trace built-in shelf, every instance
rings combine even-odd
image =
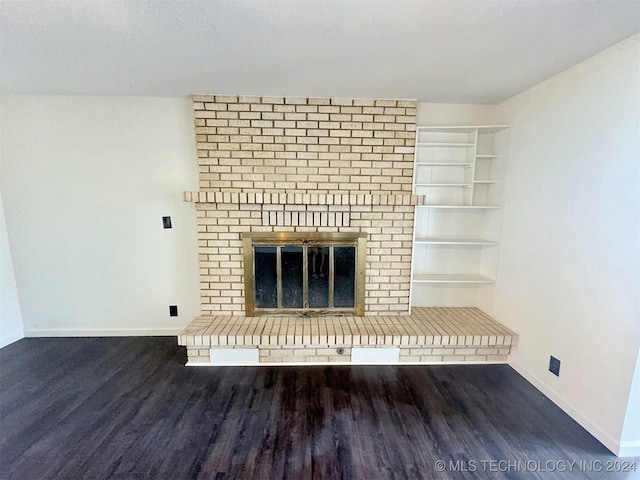
[[[466,148],[473,147],[476,145],[473,143],[468,143],[446,142],[417,142],[416,145],[418,147],[426,146],[433,147],[459,147]]]
[[[476,274],[415,274],[413,278],[413,282],[426,283],[438,283],[461,284],[490,284],[495,283],[495,281],[482,275]]]
[[[459,133],[472,133],[476,131],[482,131],[483,133],[492,134],[497,133],[503,130],[510,128],[510,125],[470,125],[466,126],[417,126],[417,132],[424,131],[448,133],[454,132]]]
[[[424,205],[418,205],[418,208],[431,208],[438,209],[436,208],[447,209],[500,209],[503,207],[499,205],[439,205],[433,205],[428,204]]]
[[[469,125],[465,126],[438,126],[417,128],[414,170],[414,193],[423,197],[416,210],[412,271],[412,304],[416,306],[458,306],[477,301],[477,292],[474,287],[495,283],[497,264],[502,202],[502,187],[505,171],[506,160],[502,146],[506,146],[506,137],[500,133],[510,127],[506,125]]]
[[[450,244],[453,245],[498,245],[498,242],[484,239],[474,238],[457,238],[435,237],[428,237],[416,236],[415,243],[442,245]]]
[[[472,125],[470,126],[450,126],[418,127],[416,134],[416,148],[415,152],[413,185],[415,194],[424,196],[425,203],[436,205],[464,205],[475,206],[501,204],[501,189],[491,187],[500,182],[504,175],[504,161],[495,150],[494,141],[495,134],[509,128],[505,125]],[[447,190],[439,187],[468,185],[471,187],[463,191]]]
[[[449,167],[470,167],[474,164],[470,163],[454,162],[417,162],[416,165],[419,166],[438,167],[442,166]]]
[[[422,187],[463,187],[467,188],[471,187],[471,184],[465,183],[416,183],[415,186]]]

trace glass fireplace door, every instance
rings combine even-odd
[[[364,310],[364,256],[366,247],[364,234],[261,234],[243,234],[245,254],[245,309],[248,316],[268,314],[296,314],[311,315],[334,314],[353,314],[362,315]]]

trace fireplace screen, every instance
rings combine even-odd
[[[314,315],[331,314],[364,314],[364,292],[366,233],[290,233],[243,233],[245,270],[245,309],[247,316],[290,313]]]

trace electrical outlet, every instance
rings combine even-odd
[[[169,312],[170,316],[175,317],[179,316],[178,315],[178,309],[177,305],[170,305],[169,308]]]
[[[169,216],[163,216],[162,218],[163,224],[163,228],[166,229],[170,229],[172,228],[171,217]]]
[[[550,372],[559,377],[560,365],[561,364],[560,360],[552,356],[550,356],[549,369]]]

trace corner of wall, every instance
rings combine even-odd
[[[638,370],[633,374],[638,348],[638,267],[637,252],[638,224],[630,219],[637,218],[637,123],[640,101],[638,86],[637,54],[640,38],[636,35],[499,104],[496,111],[496,120],[513,125],[511,129],[499,269],[494,291],[492,316],[519,334],[520,342],[508,363],[615,454],[638,455],[640,418],[635,413],[640,395],[632,389],[631,379],[637,382]],[[562,359],[562,374],[558,379],[547,372],[550,354]]]
[[[1,192],[0,193],[0,349],[24,337],[24,330],[15,277],[5,218]]]
[[[616,455],[623,457],[640,456],[640,350],[636,359],[636,364],[632,381],[631,389],[627,405],[625,418],[619,450]]]

